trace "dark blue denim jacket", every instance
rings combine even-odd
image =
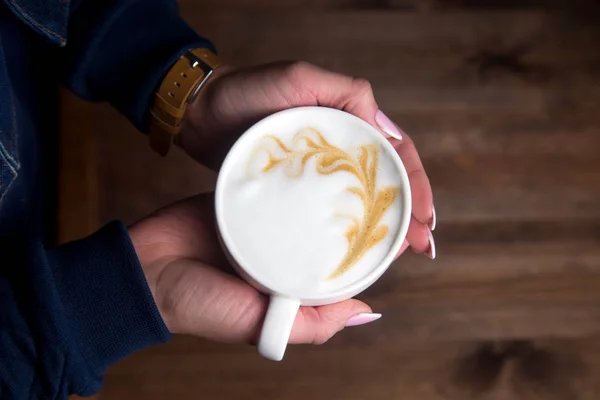
[[[212,46],[198,35],[179,17],[175,0],[2,0],[0,4],[0,399],[65,399],[69,394],[90,395],[100,388],[104,371],[109,365],[141,348],[168,340],[170,336],[154,303],[126,229],[120,222],[111,223],[90,237],[58,247],[50,247],[46,241],[46,218],[54,213],[52,192],[45,189],[53,184],[51,167],[56,159],[56,91],[60,82],[85,99],[110,102],[143,132],[147,127],[149,106],[153,92],[170,66],[189,47]]]

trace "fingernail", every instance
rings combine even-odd
[[[429,247],[425,254],[426,254],[426,256],[433,260],[434,259],[436,258],[436,250],[434,238],[432,233],[430,229],[428,228]]]
[[[361,313],[352,317],[346,322],[345,327],[349,327],[363,325],[372,322],[381,318],[382,314],[376,313]]]
[[[396,126],[381,110],[378,110],[375,115],[375,121],[379,127],[379,128],[392,137],[401,140],[403,136]]]
[[[431,231],[434,231],[436,227],[437,223],[436,213],[435,206],[432,206],[432,217],[428,225]]]

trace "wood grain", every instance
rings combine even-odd
[[[492,342],[414,344],[385,347],[381,346],[348,346],[337,349],[327,346],[312,348],[300,346],[294,347],[284,362],[276,363],[256,359],[249,349],[216,346],[185,338],[177,338],[166,352],[151,349],[136,355],[111,370],[102,397],[117,400],[138,397],[157,399],[168,397],[215,399],[248,399],[269,398],[301,400],[306,399],[422,399],[451,400],[488,399],[493,400],[526,399],[562,400],[571,399],[593,400],[598,392],[598,382],[592,379],[600,373],[600,341],[596,338],[581,340],[555,340]],[[346,335],[365,336],[358,329]]]
[[[98,181],[98,172],[96,160],[96,145],[92,131],[90,118],[93,114],[90,109],[90,105],[79,100],[65,90],[60,90],[60,115],[59,119],[60,131],[58,147],[59,151],[58,204],[58,223],[57,242],[62,243],[84,237],[94,232],[98,227],[99,222]]]

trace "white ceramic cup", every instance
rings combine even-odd
[[[270,295],[270,301],[261,332],[258,344],[258,351],[264,357],[271,360],[279,361],[283,358],[297,312],[300,306],[319,306],[339,302],[353,297],[372,285],[388,268],[399,251],[406,236],[411,216],[411,192],[407,173],[401,160],[392,146],[378,130],[366,122],[346,112],[324,107],[298,107],[279,112],[269,116],[255,124],[244,133],[233,146],[226,157],[219,173],[216,189],[215,201],[217,225],[221,242],[230,262],[242,278],[261,292]],[[260,280],[252,265],[248,265],[228,232],[225,220],[226,210],[224,206],[225,186],[235,162],[248,147],[253,147],[276,121],[276,126],[298,125],[298,121],[314,126],[326,119],[330,126],[332,121],[342,121],[346,127],[349,122],[357,128],[355,134],[365,135],[365,142],[376,142],[384,152],[388,154],[393,161],[400,179],[401,221],[391,246],[382,261],[367,272],[363,277],[344,287],[328,293],[321,293],[317,296],[283,291],[273,281],[268,284]]]

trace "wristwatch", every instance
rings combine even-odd
[[[223,65],[218,57],[208,49],[202,48],[188,50],[169,70],[155,95],[154,102],[150,112],[151,116],[149,135],[150,146],[161,155],[165,156],[173,143],[177,144],[182,127],[182,121],[188,104],[192,103],[202,88],[216,69]]]

